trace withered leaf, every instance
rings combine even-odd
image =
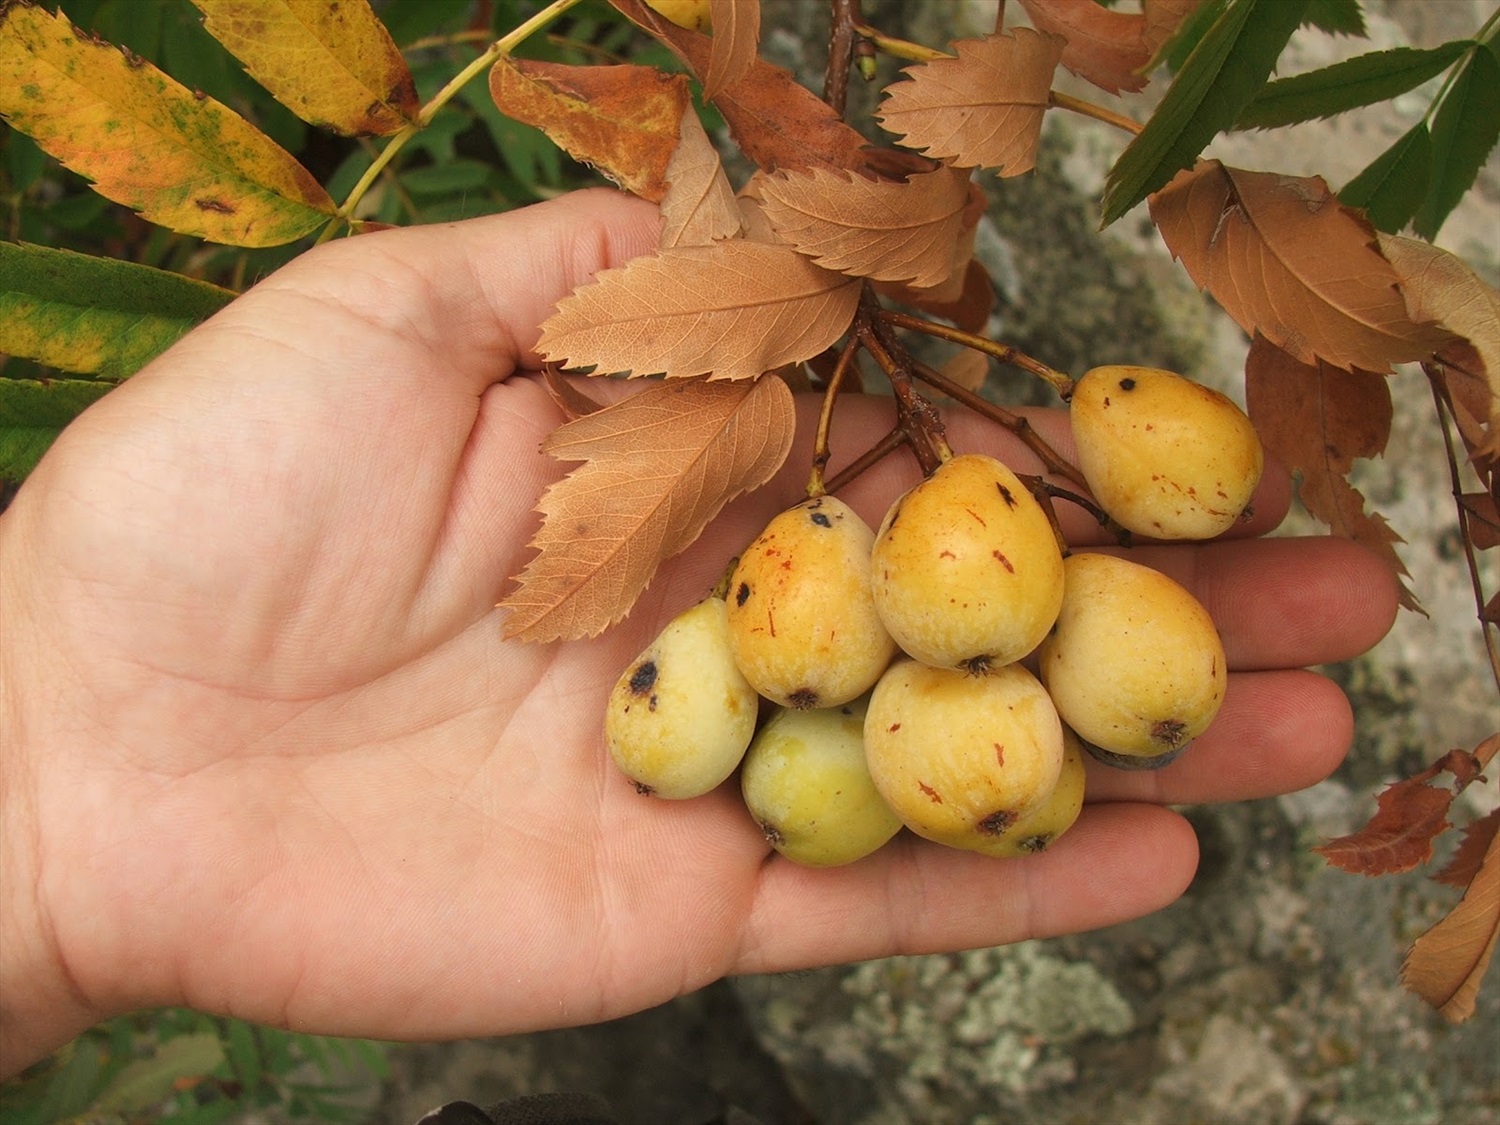
[[[1400,293],[1397,272],[1375,247],[1375,232],[1361,214],[1341,205],[1321,177],[1295,177],[1233,169],[1213,160],[1202,160],[1150,197],[1150,213],[1173,256],[1179,259],[1200,289],[1206,289],[1248,334],[1259,333],[1307,365],[1321,358],[1336,367],[1386,372],[1395,364],[1426,358],[1451,338],[1441,328],[1412,322]]]
[[[663,561],[689,546],[727,501],[768,481],[789,452],[795,426],[794,399],[785,384],[773,377],[745,383],[710,383],[700,379],[655,383],[634,396],[558,427],[542,446],[557,459],[585,462],[546,490],[538,506],[545,522],[531,545],[539,551],[519,575],[517,588],[498,604],[509,611],[504,627],[505,637],[541,642],[593,636],[626,615]]]
[[[682,115],[678,145],[666,169],[667,190],[661,201],[662,230],[659,242],[660,248],[682,245],[707,245],[719,239],[733,237],[741,233],[742,221],[732,188],[724,172],[719,155],[704,130],[695,110],[690,105]]]
[[[1500,545],[1500,515],[1495,496],[1488,492],[1474,492],[1461,494],[1457,499],[1464,513],[1465,526],[1474,548],[1481,551]]]
[[[986,267],[971,254],[962,275],[931,289],[922,289],[878,283],[877,291],[890,300],[911,306],[932,317],[949,320],[962,331],[980,334],[987,324],[995,302],[995,287]]]
[[[564,375],[556,364],[544,363],[541,372],[543,384],[553,402],[569,422],[602,409],[603,405],[581,390],[575,381]]]
[[[1466,826],[1459,845],[1447,865],[1433,877],[1437,882],[1456,887],[1467,887],[1477,875],[1486,854],[1500,829],[1500,806],[1491,810],[1484,816]]]
[[[710,0],[712,38],[707,69],[703,77],[704,98],[712,100],[744,78],[757,56],[759,43],[761,10],[759,0]]]
[[[1396,269],[1411,318],[1420,321],[1433,321],[1463,339],[1444,346],[1436,356],[1449,370],[1448,389],[1487,429],[1487,437],[1476,443],[1468,441],[1471,455],[1500,457],[1500,386],[1500,292],[1484,282],[1465,262],[1447,251],[1425,242],[1382,234],[1378,236],[1380,250]]]
[[[1074,74],[1111,93],[1140,91],[1148,81],[1142,72],[1152,53],[1145,43],[1146,17],[1144,12],[1119,11],[1103,7],[1093,0],[1020,0],[1037,30],[1062,36],[1067,41],[1061,56],[1061,65]]]
[[[1335,866],[1354,873],[1373,876],[1409,871],[1431,859],[1434,839],[1449,826],[1447,817],[1454,795],[1451,790],[1435,788],[1427,784],[1425,776],[1420,775],[1389,784],[1377,797],[1377,810],[1366,825],[1354,833],[1331,840],[1313,849]]]
[[[637,258],[620,268],[605,271],[559,303],[556,313],[543,324],[538,349],[543,356],[569,367],[594,366],[598,372],[663,373],[673,378],[708,374],[717,379],[752,379],[783,364],[799,362],[824,349],[846,331],[858,303],[861,281],[821,268],[789,247],[729,238],[709,246],[680,246]]]
[[[869,143],[814,93],[799,84],[790,72],[756,57],[742,77],[713,99],[742,153],[764,170],[826,168],[858,170],[864,166],[863,150]],[[707,75],[712,52],[711,37],[668,22],[638,0],[608,0],[619,12],[666,44],[701,80]]]
[[[910,147],[958,166],[994,168],[1000,176],[1014,176],[1032,170],[1053,77],[1064,47],[1063,39],[1027,28],[1018,28],[979,39],[959,40],[953,44],[957,57],[937,59],[906,68],[907,80],[891,84],[876,119]]]
[[[1402,984],[1440,1012],[1450,1022],[1462,1022],[1473,1014],[1479,987],[1500,938],[1500,836],[1492,837],[1483,860],[1458,905],[1414,943],[1401,968]]]
[[[1244,368],[1247,409],[1268,451],[1301,474],[1299,496],[1311,514],[1328,525],[1334,534],[1359,542],[1385,560],[1401,583],[1401,603],[1411,609],[1421,608],[1403,580],[1408,574],[1394,547],[1403,541],[1380,515],[1366,512],[1364,496],[1346,480],[1355,459],[1380,456],[1389,438],[1393,412],[1389,386],[1383,376],[1365,371],[1348,371],[1320,362],[1309,366],[1256,335]]]
[[[1201,0],[1143,0],[1142,11],[1144,18],[1143,40],[1154,61],[1157,52],[1171,39],[1183,22],[1198,6]]]
[[[668,75],[652,67],[634,65],[572,66],[501,56],[490,70],[490,93],[501,113],[544,131],[557,144],[576,159],[594,166],[626,190],[657,203],[666,192],[666,170],[677,146],[683,114],[692,107],[687,79],[680,75]]]
[[[780,173],[763,181],[760,190],[763,208],[774,229],[787,242],[825,268],[856,276],[928,287],[946,281],[954,272],[954,249],[964,229],[969,198],[969,171],[941,166],[934,171],[912,175],[905,182],[871,180],[849,174],[818,170],[806,173]]]

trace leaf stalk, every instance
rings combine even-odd
[[[962,330],[892,310],[882,309],[877,313],[881,320],[893,326],[919,332],[965,346],[992,356],[1003,364],[1021,369],[1044,380],[1066,401],[1071,397],[1074,382],[1069,376],[1014,348]]]

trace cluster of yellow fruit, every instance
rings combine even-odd
[[[778,515],[739,557],[722,597],[711,596],[674,619],[622,674],[609,699],[604,736],[615,763],[643,791],[672,799],[709,793],[739,770],[743,800],[773,847],[795,861],[820,867],[849,863],[879,848],[903,827],[938,843],[992,855],[1019,856],[1043,849],[1071,826],[1083,806],[1085,752],[1123,768],[1154,768],[1172,759],[1214,719],[1224,695],[1228,667],[1211,616],[1191,593],[1158,571],[1109,553],[1065,553],[1048,513],[1014,472],[993,457],[954,455],[892,505],[877,531],[835,496],[813,497]],[[1160,539],[1197,539],[1219,534],[1244,514],[1261,472],[1261,446],[1246,416],[1229,399],[1169,372],[1108,366],[1079,379],[1070,407],[1079,465],[1098,503],[1122,525]]]

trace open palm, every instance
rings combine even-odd
[[[733,503],[694,548],[665,566],[627,623],[595,640],[537,646],[504,641],[496,599],[527,558],[537,495],[562,469],[536,448],[561,417],[536,379],[516,377],[550,305],[577,282],[652,245],[655,210],[611,193],[587,192],[497,219],[369,236],[324,248],[274,276],[96,406],[64,434],[0,523],[0,587],[6,611],[7,774],[33,832],[10,860],[36,890],[35,917],[86,1015],[172,1002],[315,1031],[394,1037],[454,1037],[586,1022],[646,1007],[725,975],[1000,942],[1106,924],[1166,905],[1187,885],[1197,856],[1190,829],[1162,803],[1230,799],[1290,790],[1322,778],[1348,745],[1349,711],[1335,688],[1298,666],[1344,657],[1372,644],[1389,624],[1395,602],[1379,564],[1336,542],[1251,539],[1146,554],[1192,586],[1217,615],[1236,674],[1217,724],[1177,765],[1149,775],[1098,772],[1083,821],[1051,851],[1019,862],[984,859],[905,838],[849,869],[810,871],[775,858],[733,792],[677,803],[642,797],[609,765],[599,733],[603,702],[616,675],[670,615],[703,595],[729,556],[798,493],[807,466],[801,453],[771,487]],[[916,470],[891,458],[845,494],[872,521]],[[890,424],[883,404],[852,399],[840,407],[839,450],[852,455]],[[982,422],[958,418],[953,445],[1022,455]],[[1287,499],[1284,479],[1263,487],[1256,531],[1276,522]]]

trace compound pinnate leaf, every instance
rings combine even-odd
[[[23,480],[64,427],[88,406],[114,387],[115,383],[90,380],[27,380],[0,378],[0,480]]]
[[[1415,942],[1401,968],[1401,983],[1439,1011],[1450,1022],[1462,1022],[1474,1013],[1478,991],[1500,939],[1500,835],[1491,838],[1485,856],[1458,905]]]
[[[1144,129],[1121,154],[1107,177],[1102,203],[1103,221],[1112,223],[1194,161],[1213,137],[1231,125],[1261,88],[1302,17],[1308,0],[1230,0],[1196,45]]]
[[[1339,204],[1320,177],[1301,178],[1229,168],[1216,161],[1202,161],[1152,197],[1149,210],[1173,256],[1179,259],[1200,289],[1206,289],[1248,334],[1258,333],[1308,365],[1321,358],[1335,367],[1387,372],[1393,364],[1423,359],[1450,338],[1441,328],[1413,323],[1399,291],[1396,271],[1374,247],[1375,232],[1359,214]]]
[[[98,193],[139,212],[147,219],[171,229],[233,246],[283,245],[313,231],[335,213],[335,205],[315,179],[289,154],[244,119],[211,98],[197,96],[148,63],[75,30],[63,15],[53,15],[27,2],[0,6],[0,116],[68,167],[92,180]]]
[[[1152,53],[1145,41],[1146,13],[1106,9],[1092,0],[1020,0],[1036,29],[1063,37],[1066,43],[1061,56],[1061,66],[1107,92],[1138,91],[1148,83],[1143,71]]]
[[[871,180],[845,173],[818,171],[807,173],[780,173],[765,180],[760,189],[765,213],[782,239],[826,268],[875,280],[907,282],[916,287],[931,287],[949,279],[955,268],[954,249],[964,233],[969,197],[969,171],[962,168],[940,167],[930,172],[914,174],[903,182]]]
[[[1415,215],[1427,194],[1432,168],[1432,144],[1426,121],[1419,121],[1341,189],[1338,197],[1345,205],[1362,209],[1372,226],[1380,230],[1394,233],[1405,227]]]
[[[0,352],[24,357],[61,370],[116,379],[128,377],[193,326],[230,302],[236,294],[213,285],[133,263],[40,246],[0,242]]]
[[[1500,137],[1500,59],[1491,42],[1477,45],[1458,69],[1432,120],[1433,172],[1427,194],[1414,219],[1415,232],[1427,239],[1434,239],[1446,219],[1467,192]]]
[[[346,0],[331,4],[324,0],[192,0],[205,15],[204,28],[243,63],[247,72],[304,121],[346,135],[387,135],[415,122],[420,107],[413,77],[400,52],[367,0]]]
[[[862,281],[821,268],[790,247],[731,239],[708,246],[679,246],[634,259],[624,267],[603,272],[559,303],[557,312],[543,324],[538,349],[544,357],[567,367],[596,367],[596,373],[628,371],[638,375],[661,372],[673,378],[709,374],[716,379],[752,379],[783,364],[798,362],[821,352],[847,330],[858,301]]]
[[[593,165],[626,190],[657,203],[666,193],[666,170],[677,146],[683,115],[692,105],[686,77],[665,74],[653,67],[633,65],[575,66],[502,57],[491,68],[489,81],[493,100],[503,114],[544,131],[557,144],[576,159]]]
[[[1244,367],[1247,409],[1269,453],[1300,475],[1298,493],[1308,511],[1339,536],[1362,544],[1385,562],[1399,583],[1401,604],[1416,611],[1421,607],[1403,580],[1409,574],[1394,547],[1403,541],[1381,515],[1367,511],[1364,497],[1347,479],[1355,459],[1379,457],[1389,440],[1394,410],[1386,377],[1371,372],[1342,370],[1323,363],[1305,364],[1256,335]]]
[[[518,587],[498,604],[510,612],[504,626],[505,636],[533,642],[593,636],[628,613],[662,561],[688,547],[729,500],[768,481],[788,455],[795,427],[793,394],[779,378],[769,377],[754,382],[724,383],[690,380],[655,383],[630,398],[560,426],[542,447],[558,459],[585,463],[545,492],[538,507],[545,520],[532,545],[540,551],[518,578]]]
[[[1064,39],[1025,28],[953,43],[957,57],[932,60],[905,69],[907,80],[889,86],[877,119],[908,146],[957,166],[994,168],[1000,176],[1016,176],[1033,168],[1043,118],[1048,105],[1052,78],[1063,52]]]

